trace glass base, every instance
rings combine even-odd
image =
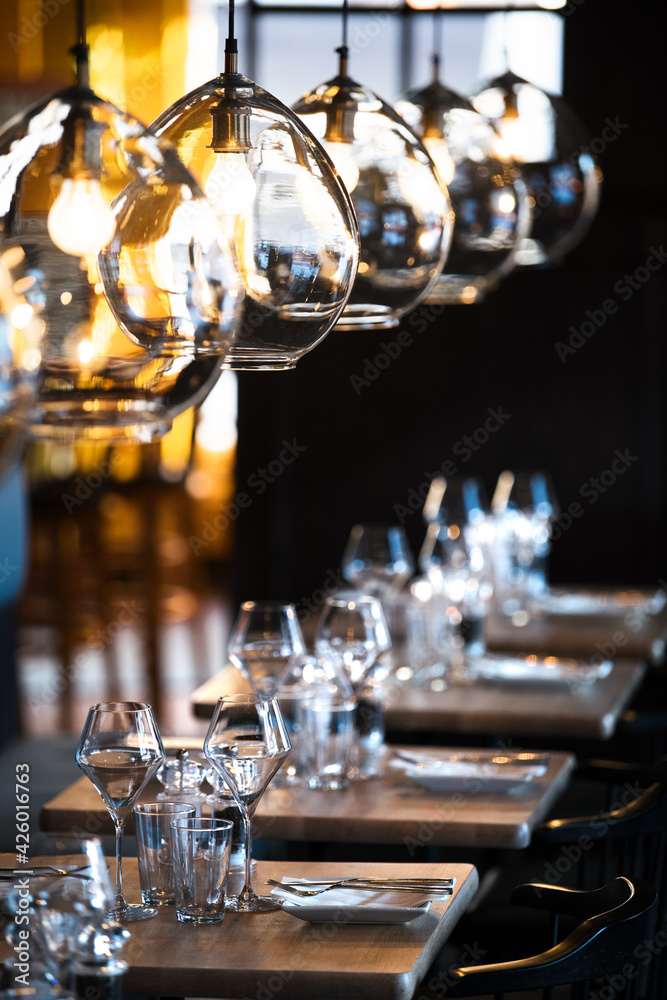
[[[480,302],[485,298],[488,284],[488,279],[479,276],[467,275],[445,275],[438,278],[427,294],[424,301],[428,304],[472,304]]]
[[[123,922],[132,922],[140,920],[153,918],[159,913],[156,907],[137,904],[127,904],[123,907],[114,907],[109,912],[109,918]]]
[[[125,398],[120,396],[107,399],[89,397],[83,394],[41,402],[28,414],[29,431],[35,440],[69,442],[82,439],[106,444],[121,443],[128,440],[149,443],[160,437],[171,428],[171,418],[164,407],[139,399]]]
[[[254,896],[249,901],[242,902],[239,895],[226,898],[225,909],[230,911],[242,913],[265,912],[271,912],[281,908],[282,901],[273,897],[261,896]]]
[[[399,318],[391,308],[378,305],[348,304],[345,308],[341,316],[334,326],[337,331],[344,331],[361,329],[368,330],[382,330],[395,328],[399,323]]]
[[[193,908],[192,910],[183,912],[182,910],[177,911],[177,921],[199,925],[218,923],[224,919],[224,911],[214,913],[200,912]]]

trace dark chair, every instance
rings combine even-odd
[[[530,884],[517,887],[511,894],[511,902],[549,912],[553,936],[557,939],[559,915],[565,914],[582,921],[565,937],[546,951],[520,960],[450,969],[438,978],[433,966],[421,989],[431,989],[434,996],[452,998],[490,995],[499,1000],[507,993],[541,990],[544,998],[552,997],[554,988],[567,987],[567,997],[586,998],[592,986],[594,997],[633,1000],[643,995],[646,967],[652,956],[647,944],[654,941],[656,901],[657,895],[654,887],[646,881],[619,877],[604,887],[590,892],[555,887],[544,884]],[[560,990],[557,997],[565,996]]]
[[[666,993],[664,946],[667,942],[667,866],[665,855],[667,848],[667,781],[658,781],[634,798],[617,808],[591,816],[556,819],[543,824],[537,835],[544,844],[557,849],[557,854],[551,856],[549,872],[552,880],[585,889],[592,884],[601,884],[621,872],[627,872],[629,877],[649,880],[657,889],[660,898],[656,914],[658,933],[665,939],[650,966],[645,996],[651,1000],[663,1000]],[[628,791],[635,794],[631,786]]]

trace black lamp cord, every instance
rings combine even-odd
[[[339,55],[339,76],[343,77],[347,77],[348,73],[349,47],[348,49],[348,19],[349,7],[348,0],[343,0],[342,15],[342,44],[335,50]]]
[[[225,52],[224,75],[233,74],[238,74],[238,44],[235,35],[235,26],[234,22],[235,16],[235,4],[234,0],[229,0],[228,27],[228,35],[225,45]]]
[[[77,0],[77,41],[70,51],[75,58],[76,64],[76,84],[79,89],[90,89],[89,63],[89,48],[87,44],[86,37],[85,0]]]

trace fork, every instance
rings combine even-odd
[[[416,881],[367,880],[347,879],[328,883],[322,888],[307,890],[302,887],[268,878],[265,883],[279,887],[294,895],[305,897],[317,896],[334,888],[350,888],[373,891],[388,890],[396,890],[423,893],[430,891],[450,895],[453,891],[453,880],[425,880],[420,883]]]

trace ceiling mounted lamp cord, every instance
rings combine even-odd
[[[245,293],[239,334],[224,358],[224,367],[232,369],[267,370],[289,369],[328,334],[345,306],[357,268],[359,248],[357,223],[351,201],[319,143],[289,108],[238,72],[238,45],[234,32],[234,0],[229,6],[229,28],[222,74],[178,100],[152,123],[154,132],[169,139],[201,181],[232,243]]]
[[[396,327],[401,318],[417,306],[433,286],[445,262],[451,239],[452,213],[446,186],[442,183],[420,139],[395,110],[372,91],[349,76],[348,21],[348,1],[344,0],[342,8],[342,44],[335,50],[338,55],[338,75],[310,91],[293,106],[295,111],[324,145],[350,195],[359,219],[361,235],[361,259],[349,301],[337,325],[338,330],[381,330]]]
[[[150,441],[164,433],[177,413],[203,399],[220,374],[220,358],[234,338],[239,311],[240,285],[233,254],[201,189],[169,145],[153,136],[138,120],[96,95],[91,88],[83,0],[78,0],[74,84],[32,106],[0,130],[0,264],[3,276],[0,306],[11,356],[11,378],[1,386],[5,397],[22,399],[21,422],[35,438],[65,441]]]

